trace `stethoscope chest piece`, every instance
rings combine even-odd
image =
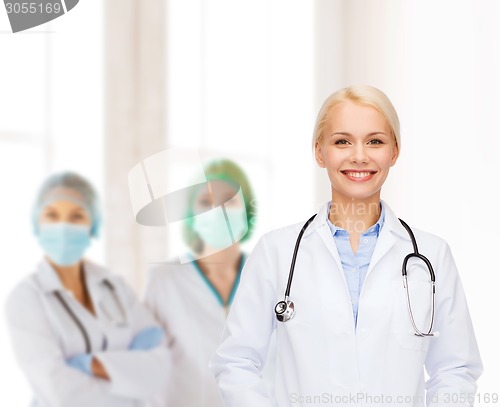
[[[293,278],[293,276],[298,250],[302,236],[308,226],[313,220],[316,216],[316,213],[305,223],[300,231],[296,241],[291,263],[287,286],[285,293],[284,300],[278,302],[275,306],[274,310],[278,321],[283,322],[289,321],[294,315],[295,310],[294,303],[289,300],[289,295]]]
[[[294,304],[291,300],[290,302],[287,297],[282,301],[278,302],[275,307],[275,311],[277,320],[281,322],[285,322],[289,320],[293,317],[295,312],[294,308]]]

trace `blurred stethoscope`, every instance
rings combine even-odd
[[[409,314],[412,325],[415,331],[415,335],[421,337],[434,336],[439,334],[432,331],[435,313],[435,274],[431,263],[426,257],[419,253],[417,243],[414,235],[411,229],[403,220],[399,219],[401,223],[407,231],[412,242],[413,248],[413,253],[409,253],[403,260],[402,269],[403,285],[405,289],[408,309]],[[431,300],[431,316],[429,328],[426,332],[419,330],[415,321],[412,310],[408,285],[407,270],[407,264],[410,258],[417,258],[423,261],[427,268],[430,278]],[[290,292],[299,245],[304,232],[316,216],[316,213],[305,223],[299,233],[295,246],[292,258],[288,281],[283,301],[278,302],[275,306],[275,312],[277,320],[281,322],[285,322],[289,320],[294,316],[295,310],[295,306],[293,302],[289,300]]]
[[[110,324],[116,327],[125,326],[127,322],[125,310],[113,284],[105,278],[102,283],[110,291],[116,306],[120,313],[120,317],[116,318],[112,316],[110,311],[105,307],[101,300],[99,307],[108,320]],[[59,291],[54,291],[55,296],[74,322],[80,331],[84,340],[86,349],[86,353],[92,353],[92,348],[89,335],[82,322],[68,304]],[[103,336],[102,350],[106,350],[107,346],[107,340],[106,336]]]

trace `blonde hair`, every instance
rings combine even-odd
[[[366,85],[358,85],[344,88],[337,91],[330,95],[324,102],[318,114],[314,130],[312,144],[313,149],[323,141],[325,125],[329,111],[335,106],[341,103],[349,101],[359,104],[373,107],[384,117],[391,131],[399,151],[401,147],[400,132],[400,126],[397,113],[393,105],[387,96],[381,91],[374,87]]]

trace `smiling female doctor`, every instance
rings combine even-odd
[[[277,331],[277,351],[276,398],[278,406],[389,406],[468,406],[474,403],[476,381],[483,370],[462,286],[448,245],[440,238],[415,228],[407,229],[380,197],[381,189],[398,156],[400,147],[399,121],[393,106],[384,93],[370,86],[355,86],[337,91],[326,100],[317,118],[313,141],[316,161],[320,167],[326,168],[331,184],[331,201],[324,205],[312,221],[276,230],[262,237],[245,265],[240,285],[227,321],[221,345],[210,363],[227,406],[272,406],[262,384],[261,373],[272,331]],[[301,229],[303,234],[297,248],[293,278],[289,279],[292,258]],[[427,259],[410,256],[404,268],[407,280],[403,286],[403,263],[407,255],[417,251]],[[430,278],[435,273],[435,296]],[[424,365],[429,379],[424,381]],[[414,234],[415,246],[410,231]]]
[[[163,332],[150,313],[136,298],[132,291],[121,278],[82,257],[92,238],[97,235],[101,224],[96,193],[91,185],[78,174],[65,172],[49,177],[39,191],[33,211],[34,232],[45,255],[34,272],[18,284],[11,293],[6,303],[6,317],[15,355],[34,392],[33,407],[143,407],[151,397],[160,393],[168,374],[169,357],[166,348],[161,346]]]

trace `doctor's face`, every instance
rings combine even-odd
[[[200,215],[193,217],[193,229],[203,243],[203,248],[206,254],[225,249],[230,247],[238,243],[248,230],[246,214],[244,207],[244,203],[237,190],[229,184],[220,180],[213,180],[208,183],[200,192],[195,201],[194,212]],[[222,205],[224,208],[224,212],[220,210]]]
[[[395,164],[398,154],[398,150],[389,126],[384,118],[375,108],[347,101],[334,106],[327,114],[322,143],[316,145],[316,159],[320,167],[327,169],[332,189],[332,199],[361,200],[379,200],[381,188],[387,177],[390,167]]]
[[[233,186],[222,180],[211,180],[201,189],[196,198],[194,204],[195,213],[200,213],[224,204],[225,207],[232,208],[243,208],[243,203],[238,195],[234,195],[238,192]]]
[[[39,220],[39,224],[56,223],[61,222],[74,224],[77,225],[91,225],[91,218],[84,208],[70,201],[61,200],[52,202],[44,207],[41,212]]]

